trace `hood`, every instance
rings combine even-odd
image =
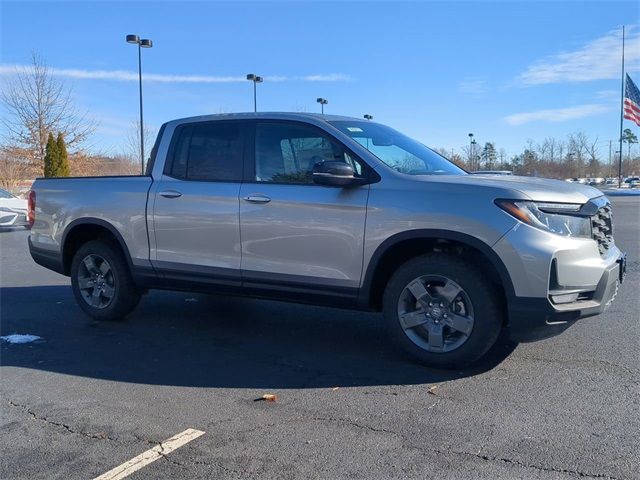
[[[26,211],[28,207],[27,204],[27,200],[18,198],[2,198],[0,201],[0,208],[15,210],[22,210]]]
[[[496,194],[506,198],[510,195],[514,198],[527,199],[536,201],[549,202],[585,203],[591,199],[605,195],[600,190],[586,185],[557,180],[543,178],[503,175],[460,175],[448,176],[415,176],[417,180],[451,184],[464,185],[477,188],[487,187],[496,190]]]

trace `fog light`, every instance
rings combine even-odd
[[[568,294],[552,295],[551,296],[552,301],[556,304],[563,304],[575,302],[578,298],[579,297],[579,293],[566,293]]]

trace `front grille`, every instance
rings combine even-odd
[[[591,217],[592,229],[592,238],[597,242],[599,251],[602,257],[614,243],[613,235],[612,216],[611,204],[606,204],[598,209],[597,213]]]

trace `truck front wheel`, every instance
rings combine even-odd
[[[98,320],[118,320],[123,318],[136,307],[140,299],[140,294],[132,279],[124,257],[118,248],[109,243],[102,241],[90,241],[80,247],[73,258],[71,266],[71,282],[76,302],[85,313]]]
[[[496,341],[503,325],[503,311],[499,295],[495,288],[479,270],[455,256],[442,253],[433,253],[417,257],[404,264],[393,274],[386,287],[383,301],[384,315],[392,338],[407,352],[422,363],[439,368],[462,368],[474,362],[484,355]]]

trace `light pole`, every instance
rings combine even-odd
[[[246,79],[253,82],[254,105],[254,112],[257,112],[257,89],[256,87],[257,83],[262,83],[263,81],[263,77],[257,75],[252,73],[253,74],[248,74],[246,75]]]
[[[476,147],[477,143],[475,139],[471,141],[472,148],[472,152],[473,164],[476,171],[478,169],[477,158],[476,150],[475,145]]]
[[[363,119],[364,117],[367,121],[371,121],[373,118],[373,116],[369,114],[364,114]],[[367,135],[366,140],[366,147],[368,151],[369,149],[369,139]]]
[[[470,133],[468,134],[470,143],[469,152],[470,166],[469,164],[470,169],[472,168],[473,164],[473,147],[472,147],[474,140],[473,141],[474,134],[472,133]]]
[[[138,35],[132,34],[128,34],[126,38],[127,43],[139,45],[138,46],[139,81],[139,92],[140,114],[140,133],[141,165],[141,172],[144,176],[144,137],[143,114],[142,80],[141,59],[141,48],[150,48],[154,45],[151,39],[140,39]]]
[[[324,105],[328,104],[328,100],[319,97],[316,101],[317,101],[317,103],[321,104],[321,113],[324,114]]]

